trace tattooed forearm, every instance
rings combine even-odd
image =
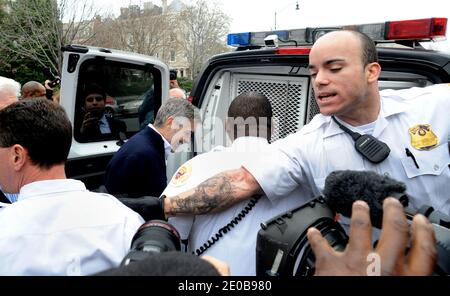
[[[167,215],[172,216],[186,214],[195,215],[221,211],[242,200],[248,198],[254,194],[255,188],[244,178],[242,170],[235,170],[222,173],[208,179],[193,189],[176,196],[168,198]],[[259,186],[255,189],[260,189]]]

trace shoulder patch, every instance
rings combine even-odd
[[[190,163],[185,163],[179,168],[172,178],[169,184],[175,187],[181,186],[185,184],[191,175],[192,171],[192,167]]]

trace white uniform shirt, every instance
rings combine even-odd
[[[450,133],[450,85],[441,84],[422,88],[415,88],[395,91],[387,90],[381,92],[381,109],[372,135],[387,144],[391,150],[389,157],[379,164],[374,164],[364,159],[354,148],[354,141],[328,116],[316,115],[312,121],[298,132],[277,142],[280,150],[257,161],[249,159],[244,166],[255,178],[269,197],[275,199],[284,196],[300,185],[311,188],[316,196],[324,189],[324,182],[329,173],[336,170],[368,170],[387,175],[406,184],[407,192],[410,196],[410,205],[417,208],[423,205],[430,205],[446,214],[450,214],[450,180],[448,140]],[[429,124],[438,141],[435,147],[427,151],[414,148],[409,130],[419,124]],[[405,148],[410,149],[420,168],[416,167],[413,160],[405,155]]]
[[[203,254],[213,256],[228,263],[230,267],[231,276],[256,275],[256,244],[257,234],[260,228],[260,224],[288,210],[299,206],[312,198],[312,194],[307,191],[296,191],[282,199],[271,201],[265,196],[261,197],[252,210],[229,232],[225,234]],[[242,137],[235,140],[230,148],[222,147],[208,153],[198,155],[181,166],[163,193],[168,196],[172,196],[192,188],[218,173],[228,170],[240,168],[244,161],[251,158],[257,161],[265,156],[260,153],[271,147],[265,139],[252,137]],[[226,210],[218,213],[186,217],[178,217],[170,218],[169,222],[177,228],[183,240],[189,238],[189,251],[195,251],[240,213],[250,200],[246,200],[237,204]]]
[[[111,195],[89,192],[81,181],[67,179],[34,182],[26,185],[21,188],[18,201],[0,210],[0,223],[1,227],[0,236],[0,275],[88,275],[118,266],[129,250],[132,238],[138,228],[144,221],[138,214],[129,209]]]

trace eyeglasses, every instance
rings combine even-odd
[[[99,102],[104,100],[104,97],[100,96],[90,96],[86,98],[86,102],[92,103],[94,100],[94,98],[96,102]]]

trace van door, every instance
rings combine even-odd
[[[168,99],[169,77],[169,70],[167,65],[152,57],[117,51],[79,46],[66,46],[64,50],[61,84],[60,103],[65,108],[73,126],[73,140],[66,167],[66,173],[68,177],[83,181],[89,189],[98,188],[102,183],[105,168],[112,156],[125,141],[154,119],[155,114],[163,102]]]

